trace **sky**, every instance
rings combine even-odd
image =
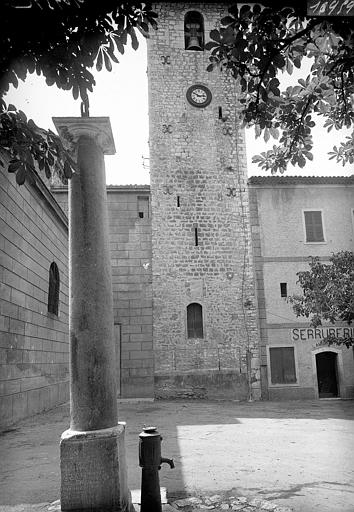
[[[119,57],[120,63],[113,66],[112,72],[103,71],[95,73],[96,86],[90,96],[90,116],[109,116],[115,141],[116,155],[105,157],[107,184],[149,184],[148,112],[147,67],[146,42],[140,38],[140,45],[137,51],[127,47],[124,55]],[[11,88],[5,100],[25,112],[28,118],[32,118],[39,127],[56,131],[52,122],[52,117],[80,116],[80,100],[74,100],[70,91],[62,91],[53,86],[47,86],[43,77],[33,74],[28,76],[25,82],[20,81],[17,89]],[[327,153],[346,136],[345,132],[328,132],[320,126],[314,130],[314,160],[302,168],[289,166],[286,175],[319,176],[348,176],[354,173],[353,165],[344,166],[328,160]],[[276,142],[273,138],[267,145],[261,138],[255,139],[254,129],[247,129],[246,136],[248,175],[271,175],[262,171],[257,165],[252,163],[252,156],[271,148]],[[290,78],[293,85],[297,77]]]

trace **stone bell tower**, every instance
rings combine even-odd
[[[158,14],[158,30],[152,33],[148,43],[148,57],[153,266],[153,332],[155,363],[155,395],[162,397],[224,397],[237,399],[260,398],[258,336],[249,218],[244,132],[238,127],[237,110],[237,85],[233,78],[218,70],[207,72],[209,52],[204,49],[210,33],[227,13],[228,2],[189,2],[155,2],[154,9]]]

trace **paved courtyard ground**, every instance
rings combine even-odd
[[[263,498],[273,504],[291,507],[296,512],[354,512],[354,401],[332,401],[280,402],[185,401],[125,402],[119,404],[120,421],[127,421],[126,446],[130,489],[139,489],[141,470],[138,465],[138,436],[144,425],[156,425],[163,436],[162,455],[174,459],[176,468],[172,470],[164,464],[160,472],[160,484],[167,488],[169,498],[226,493],[249,498]],[[69,426],[69,406],[64,406],[24,421],[10,428],[0,435],[0,510],[12,510],[6,506],[54,502],[59,498],[60,481],[59,468],[59,441],[61,433]]]

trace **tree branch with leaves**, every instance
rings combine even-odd
[[[336,322],[344,322],[350,325],[354,319],[354,253],[349,251],[342,251],[334,254],[330,258],[330,264],[325,264],[320,261],[318,257],[311,257],[310,266],[309,270],[298,272],[298,283],[301,289],[302,294],[295,294],[287,299],[292,306],[297,317],[302,316],[310,319],[311,326],[315,328],[321,326],[324,320],[333,324]],[[348,347],[354,345],[354,339],[351,335],[344,338],[331,335],[324,339],[324,343],[330,345],[335,344],[340,345],[344,345]]]
[[[263,169],[275,173],[285,171],[289,163],[303,168],[308,160],[313,160],[312,150],[313,146],[312,131],[319,116],[325,120],[324,125],[327,130],[347,128],[352,130],[354,121],[354,33],[351,18],[322,18],[306,16],[300,1],[297,7],[268,7],[244,5],[239,9],[237,4],[229,8],[229,15],[221,19],[221,28],[210,32],[211,41],[206,44],[206,49],[211,50],[209,72],[216,67],[226,70],[241,84],[240,113],[244,126],[255,126],[256,138],[262,135],[267,143],[271,137],[279,139],[279,143],[269,150],[253,157],[253,161]],[[354,163],[354,135],[352,134],[330,153],[330,158],[342,163]],[[310,75],[281,91],[278,77],[280,73],[292,74],[295,68],[299,69],[307,59],[311,64]]]
[[[52,132],[38,128],[32,120],[27,120],[25,113],[18,111],[14,105],[7,106],[3,98],[10,86],[18,87],[19,80],[25,80],[28,73],[42,74],[49,86],[54,85],[60,89],[71,91],[75,100],[81,98],[87,113],[89,102],[88,93],[93,91],[95,80],[91,70],[95,67],[99,71],[105,67],[108,71],[112,71],[112,63],[119,63],[118,55],[124,53],[124,49],[130,40],[133,49],[138,49],[137,29],[147,38],[150,27],[157,28],[156,16],[149,3],[108,0],[93,1],[89,0],[5,0],[1,7],[2,18],[0,36],[0,148],[10,162],[9,171],[16,174],[17,183],[22,184],[27,179],[33,179],[31,171],[37,170],[45,172],[48,179],[54,171],[62,181],[70,178],[75,168],[75,163],[65,150],[58,136]],[[0,165],[5,166],[4,160],[0,160]]]

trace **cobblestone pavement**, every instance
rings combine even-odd
[[[241,510],[245,512],[260,512],[266,510],[304,512],[354,512],[354,401],[261,402],[243,403],[228,401],[181,401],[127,402],[119,403],[119,418],[127,422],[126,443],[129,489],[134,490],[140,488],[141,470],[138,464],[138,441],[143,425],[156,425],[163,437],[162,456],[175,459],[175,470],[163,464],[160,474],[160,485],[167,488],[168,504],[164,504],[164,511],[194,512],[205,510]],[[65,405],[52,411],[27,419],[0,434],[0,512],[56,512],[59,508],[60,485],[59,462],[59,441],[61,433],[69,427],[69,407]]]
[[[212,495],[195,496],[177,500],[171,501],[171,503],[162,505],[162,512],[176,512],[176,510],[180,512],[205,512],[209,511],[216,512],[228,511],[255,512],[293,512],[290,507],[276,505],[267,500],[256,498],[251,499],[243,496],[237,496],[216,494]],[[55,502],[32,505],[4,506],[0,508],[0,512],[61,512],[60,501],[56,500]],[[135,511],[140,512],[140,504],[134,504]]]
[[[197,497],[191,497],[184,499],[174,501],[171,503],[170,510],[174,512],[176,509],[182,512],[200,512],[210,510],[216,512],[228,510],[231,511],[256,512],[272,511],[273,512],[292,512],[292,509],[286,506],[278,506],[270,501],[258,498],[248,498],[243,496],[223,495],[218,494],[216,495]]]

